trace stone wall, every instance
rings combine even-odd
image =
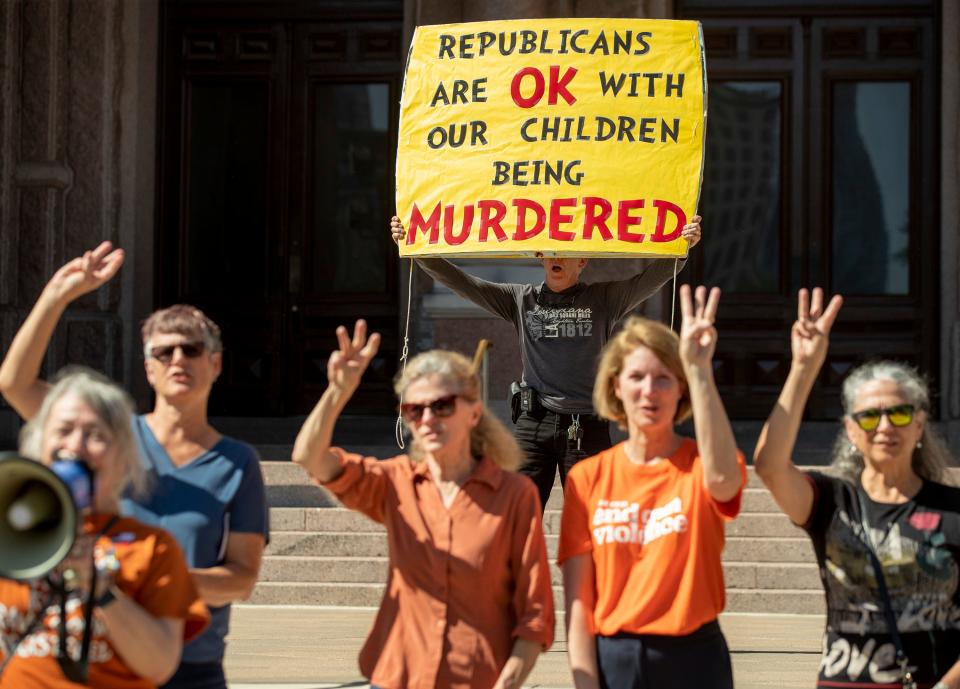
[[[121,277],[95,294],[88,295],[70,307],[57,330],[45,361],[43,375],[48,376],[67,363],[86,364],[128,385],[143,375],[133,376],[137,312],[152,303],[152,275],[137,274],[136,266],[148,263],[152,238],[153,100],[156,87],[156,2],[112,0],[4,0],[0,5],[0,277],[0,343],[4,351],[50,275],[64,262],[108,239],[128,250],[130,257]],[[18,422],[6,406],[0,419],[0,447],[12,447]]]

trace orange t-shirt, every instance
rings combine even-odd
[[[734,518],[740,510],[742,490],[728,502],[720,503],[713,499],[705,486],[702,463],[694,440],[686,439],[672,457],[651,465],[638,465],[629,461],[622,443],[575,465],[567,476],[558,555],[559,564],[572,557],[590,552],[595,573],[595,599],[593,611],[593,632],[606,636],[620,632],[676,636],[688,634],[716,618],[726,604],[721,555],[725,540],[724,521]],[[745,485],[746,471],[742,453],[736,452]]]
[[[98,551],[111,547],[119,563],[116,583],[119,588],[155,617],[183,618],[185,640],[189,640],[201,632],[209,621],[209,614],[196,589],[179,546],[165,530],[147,526],[131,518],[119,518],[97,542]],[[46,579],[25,583],[0,579],[0,661],[16,646],[16,652],[0,677],[0,689],[77,689],[82,686],[66,679],[57,661],[59,653],[60,595],[53,593]],[[154,689],[155,684],[134,674],[112,647],[104,622],[95,616],[89,654],[90,660],[88,686],[100,689]],[[75,659],[79,659],[84,627],[84,602],[74,594],[67,598],[67,652]],[[111,517],[107,515],[97,515],[86,520],[85,533],[98,533]],[[43,614],[42,622],[31,625],[37,614]],[[29,627],[33,629],[28,636],[20,640]],[[48,601],[52,601],[45,610],[39,609]]]

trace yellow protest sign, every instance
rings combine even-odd
[[[397,211],[408,232],[400,255],[529,256],[539,253],[575,256],[684,256],[687,248],[679,230],[696,211],[701,180],[705,126],[706,87],[700,24],[692,21],[625,19],[555,19],[469,23],[417,27],[409,55],[402,97],[397,160]]]

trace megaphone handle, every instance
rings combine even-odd
[[[59,631],[59,642],[60,652],[57,659],[62,671],[67,678],[76,683],[85,684],[89,674],[89,652],[92,639],[94,602],[97,598],[96,590],[97,586],[98,572],[96,564],[95,547],[97,541],[108,532],[118,519],[115,514],[93,538],[94,546],[91,550],[90,566],[91,570],[89,588],[84,607],[84,628],[81,646],[81,652],[79,661],[73,661],[67,651],[67,617],[66,608],[67,592],[61,587],[61,605]]]

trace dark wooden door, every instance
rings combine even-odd
[[[324,389],[326,360],[335,344],[334,328],[364,316],[384,337],[384,344],[351,407],[354,411],[377,412],[392,407],[390,381],[395,369],[397,333],[396,261],[386,228],[392,209],[396,114],[402,70],[400,2],[357,3],[347,15],[340,4],[299,2],[271,3],[169,1],[162,6],[163,41],[161,102],[158,288],[162,303],[190,302],[207,311],[224,329],[224,371],[211,400],[211,412],[222,415],[285,415],[307,413]]]
[[[386,226],[393,212],[396,129],[402,77],[398,60],[401,50],[401,32],[397,22],[370,22],[359,25],[347,23],[300,24],[293,28],[291,187],[291,226],[289,283],[290,307],[289,334],[298,340],[296,359],[291,362],[290,399],[294,409],[310,409],[324,389],[327,357],[336,344],[335,327],[363,316],[371,329],[382,334],[381,352],[365,376],[365,384],[356,395],[355,404],[373,409],[390,408],[393,398],[390,386],[397,354],[397,255]]]
[[[701,201],[705,239],[691,262],[689,278],[724,288],[718,326],[721,335],[715,364],[718,382],[732,416],[745,419],[766,417],[790,368],[789,329],[796,315],[797,288],[817,285],[845,297],[828,358],[807,412],[812,420],[839,416],[839,384],[851,367],[870,357],[887,357],[912,362],[928,373],[937,371],[937,180],[936,40],[933,17],[885,12],[872,16],[861,7],[856,17],[784,10],[765,16],[741,15],[726,2],[722,11],[697,10],[704,26],[709,84],[706,163]]]

